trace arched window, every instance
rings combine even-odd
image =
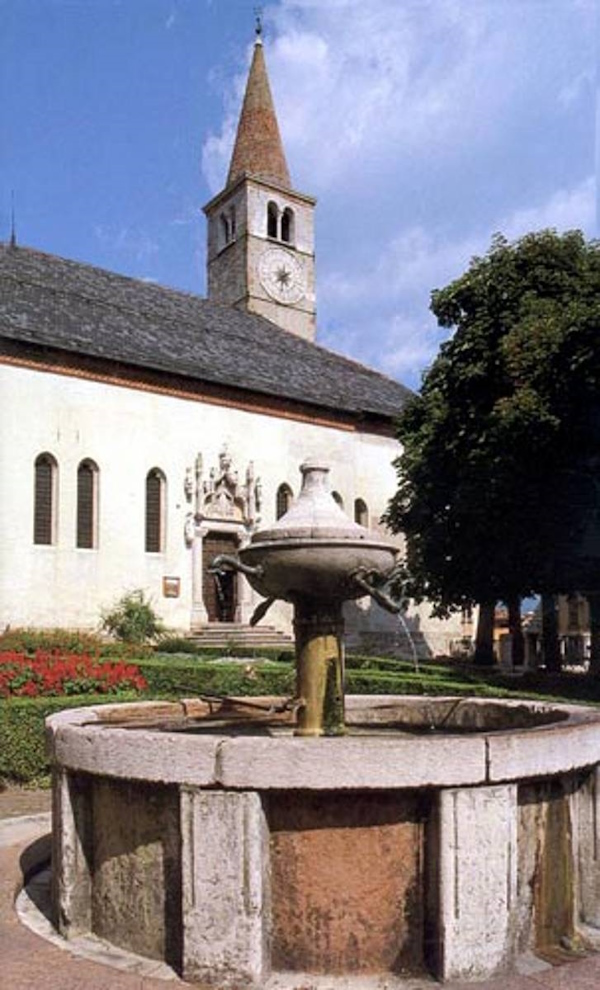
[[[145,548],[146,552],[158,553],[164,551],[165,537],[166,480],[164,473],[155,467],[146,475],[145,528]]]
[[[339,492],[335,491],[332,491],[331,494],[333,498],[340,508],[343,509],[344,507],[344,503],[342,497]]]
[[[277,206],[274,202],[270,201],[267,207],[267,236],[271,238],[278,238],[278,229],[279,211]]]
[[[356,523],[365,527],[368,527],[368,511],[366,503],[361,498],[357,498],[354,503],[354,519]]]
[[[98,490],[98,467],[93,461],[86,459],[79,464],[77,476],[76,545],[79,548],[91,549],[97,546],[97,512]]]
[[[235,205],[232,205],[229,212],[230,226],[229,232],[231,241],[235,240],[236,236],[236,216]]]
[[[278,487],[276,498],[276,520],[280,519],[290,508],[293,500],[293,493],[290,487],[284,483]]]
[[[291,208],[286,207],[283,212],[281,220],[281,241],[292,244],[294,241],[294,214]]]
[[[49,545],[56,543],[56,528],[58,468],[57,462],[53,456],[47,453],[43,453],[36,458],[34,466],[34,544]]]

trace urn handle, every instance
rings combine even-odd
[[[377,571],[369,570],[363,567],[354,571],[351,576],[354,581],[384,609],[394,614],[398,614],[402,609],[402,603],[392,598],[380,585],[387,583],[387,577]]]
[[[250,566],[242,563],[237,557],[226,554],[222,554],[215,557],[211,563],[208,569],[212,573],[236,571],[246,575],[261,578],[264,573],[262,566]]]

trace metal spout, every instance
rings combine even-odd
[[[352,580],[378,603],[383,608],[393,614],[398,614],[402,609],[402,603],[389,595],[384,589],[390,578],[385,576],[376,571],[370,571],[364,568],[360,568],[353,572],[350,576]],[[376,581],[380,582],[379,587]]]
[[[220,573],[234,571],[242,573],[248,576],[262,578],[264,571],[261,565],[252,566],[244,564],[236,557],[226,554],[222,554],[214,558],[208,569],[210,573]]]

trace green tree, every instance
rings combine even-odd
[[[431,599],[438,614],[476,602],[488,611],[498,599],[508,603],[514,618],[516,600],[535,591],[553,593],[599,587],[600,529],[596,513],[599,456],[600,314],[600,245],[575,231],[561,235],[546,231],[528,235],[512,245],[497,234],[486,257],[473,259],[467,272],[442,290],[433,292],[431,307],[441,326],[455,331],[424,378],[422,390],[401,414],[398,435],[404,449],[396,464],[400,486],[386,513],[389,526],[406,535],[406,564],[414,597]],[[489,636],[479,643],[479,660],[490,660]]]

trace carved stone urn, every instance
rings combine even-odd
[[[255,533],[248,546],[240,550],[239,557],[219,556],[213,562],[213,569],[236,569],[245,574],[253,588],[268,600],[255,611],[255,621],[261,619],[274,599],[283,599],[293,603],[296,653],[296,691],[297,719],[296,734],[304,736],[336,735],[344,733],[343,602],[369,594],[384,608],[398,612],[399,606],[382,589],[394,570],[397,547],[377,534],[350,520],[335,501],[328,488],[328,465],[310,459],[301,465],[302,487],[298,498],[285,515],[269,528]]]

